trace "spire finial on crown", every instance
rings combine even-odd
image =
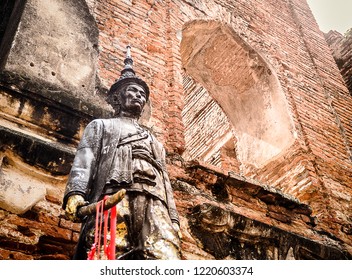
[[[124,68],[121,72],[121,76],[130,76],[130,77],[135,75],[135,71],[133,69],[133,60],[131,56],[131,46],[129,45],[127,45],[126,50],[126,56],[124,60]]]

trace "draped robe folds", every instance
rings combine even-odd
[[[166,209],[163,214],[170,222],[179,224],[179,219],[174,200],[171,185],[166,171],[165,158],[165,151],[161,143],[156,139],[147,131],[132,136],[126,139],[122,138],[124,126],[124,120],[120,118],[112,119],[98,119],[93,121],[86,127],[77,150],[66,188],[63,203],[63,208],[66,207],[68,197],[75,194],[82,195],[89,203],[93,203],[99,200],[105,195],[116,191],[123,186],[127,191],[127,197],[132,197],[136,193],[146,194]],[[83,222],[80,237],[75,256],[78,259],[85,259],[87,250],[85,242],[85,238],[88,232],[94,224],[94,216],[89,216]],[[142,201],[140,198],[135,201]]]

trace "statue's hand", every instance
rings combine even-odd
[[[68,219],[74,222],[78,222],[82,221],[77,217],[77,211],[78,207],[83,206],[87,204],[82,195],[73,195],[69,197],[67,203],[65,210],[65,214]]]
[[[181,233],[179,225],[176,223],[172,223],[172,225],[174,229],[177,233],[180,239],[182,239],[182,233]]]

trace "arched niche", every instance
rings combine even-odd
[[[250,166],[259,168],[278,156],[294,143],[294,139],[292,121],[288,113],[288,108],[285,97],[275,74],[263,58],[234,32],[232,28],[222,23],[214,21],[196,20],[186,24],[183,29],[181,47],[181,59],[184,72],[185,106],[182,113],[185,129],[186,151],[184,156],[187,160],[195,158],[205,161],[212,162],[211,157],[216,157],[223,146],[232,141],[236,144],[236,157],[243,167]]]

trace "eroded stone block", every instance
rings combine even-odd
[[[19,170],[15,168],[11,165],[7,166],[3,162],[0,172],[0,208],[1,208],[16,214],[22,214],[29,210],[37,203],[41,200],[45,198],[46,193],[46,189],[45,184],[36,178],[30,177]]]

